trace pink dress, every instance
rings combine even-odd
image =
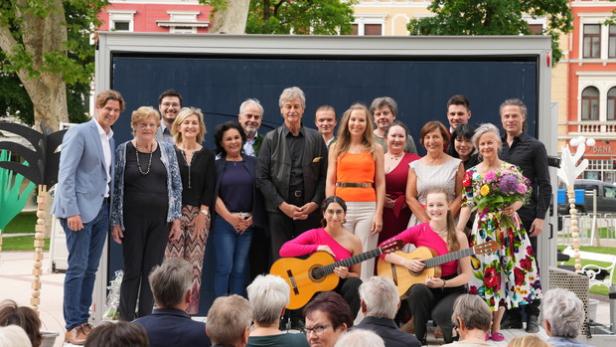
[[[319,228],[315,229],[311,229],[304,232],[295,238],[284,243],[279,252],[280,257],[297,257],[309,255],[317,251],[317,248],[322,245],[328,245],[333,252],[335,260],[338,261],[351,257],[353,255],[351,251],[345,248],[331,236],[327,232],[324,228]]]

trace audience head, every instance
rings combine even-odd
[[[498,128],[494,125],[490,123],[483,123],[476,129],[474,134],[472,138],[472,142],[474,147],[478,151],[480,156],[483,157],[494,155],[498,155],[501,149],[502,142]]]
[[[452,134],[452,138],[454,142],[454,148],[457,153],[461,159],[465,159],[469,157],[473,152],[475,148],[474,147],[472,141],[475,132],[475,128],[469,124],[462,124],[457,126]]]
[[[582,301],[572,292],[568,290],[560,288],[554,288],[545,292],[542,301],[542,306],[543,324],[547,334],[553,336],[567,338],[574,338],[578,335],[584,321],[585,315]]]
[[[249,335],[249,331],[252,319],[252,308],[249,302],[244,298],[238,295],[231,295],[224,297],[220,297],[215,300],[208,312],[207,317],[206,332],[212,343],[227,346],[243,346],[247,343]]]
[[[467,98],[463,95],[454,95],[449,98],[447,105],[447,116],[449,123],[451,129],[455,129],[458,125],[468,124],[471,116],[470,103]]]
[[[160,266],[156,266],[151,272],[148,278],[156,305],[161,308],[179,308],[185,310],[190,298],[193,277],[192,272],[192,265],[185,260],[180,258],[171,258],[164,261]]]
[[[127,346],[136,347],[149,347],[149,342],[147,333],[143,327],[136,323],[120,321],[116,323],[103,323],[94,328],[88,336],[85,343],[85,347],[123,347]]]
[[[343,334],[338,340],[335,345],[335,347],[385,347],[384,340],[380,336],[373,332],[369,330],[359,329],[353,329]]]
[[[351,327],[353,322],[353,316],[349,306],[343,298],[338,294],[334,292],[324,292],[319,294],[310,302],[304,308],[305,325],[306,335],[310,346],[331,347],[335,344],[339,337]]]
[[[29,347],[33,346],[25,331],[19,326],[15,325],[10,325],[8,326],[0,327],[0,347]]]
[[[516,136],[522,133],[526,126],[527,107],[522,100],[516,98],[505,100],[500,106],[499,110],[503,129],[509,134]]]
[[[406,144],[408,140],[408,136],[409,132],[407,127],[401,122],[396,120],[386,129],[385,133],[385,137],[387,148],[387,152],[391,152],[400,153],[404,151]]]
[[[375,98],[372,102],[369,110],[373,118],[374,123],[376,128],[383,131],[390,126],[392,122],[396,119],[398,112],[398,107],[396,101],[392,98],[387,96]]]
[[[449,132],[445,126],[439,121],[429,121],[421,128],[420,133],[420,142],[426,149],[429,153],[433,149],[443,151],[448,147],[450,136]]]
[[[322,224],[324,227],[329,225],[331,228],[335,224],[341,227],[345,220],[347,208],[345,201],[341,198],[337,196],[328,196],[321,204],[321,209],[323,216]]]
[[[477,295],[463,294],[457,298],[454,304],[452,318],[453,324],[459,331],[463,339],[468,331],[475,330],[480,330],[484,332],[489,331],[492,320],[492,314],[489,308],[483,299]]]
[[[136,137],[144,138],[150,139],[155,137],[156,131],[160,124],[160,117],[158,112],[153,108],[149,106],[142,106],[132,112],[131,119],[131,126],[133,134]],[[151,130],[147,130],[148,127]]]
[[[362,310],[366,316],[369,316],[381,318],[394,319],[400,305],[399,295],[397,289],[392,281],[382,277],[374,276],[361,284],[359,288],[359,292]]]
[[[18,306],[16,302],[12,300],[4,300],[0,305],[0,326],[16,325],[22,328],[26,333],[33,347],[37,347],[41,345],[42,337],[40,332],[41,328],[41,322],[37,313],[29,307],[25,306]]]
[[[274,324],[278,327],[279,320],[285,309],[290,297],[290,289],[287,283],[279,276],[269,275],[258,275],[254,280],[247,288],[248,298],[253,309],[253,321],[260,326],[270,326]]]
[[[172,125],[171,132],[173,134],[176,144],[183,143],[185,128],[190,126],[194,126],[198,127],[198,131],[196,135],[191,135],[193,134],[188,132],[189,136],[194,136],[197,143],[202,143],[206,132],[206,127],[203,118],[203,114],[200,109],[192,107],[185,107],[187,108],[182,108]]]
[[[182,97],[180,93],[172,89],[168,89],[161,93],[159,97],[159,111],[161,115],[163,120],[166,124],[171,125],[174,121],[179,112],[182,107]]]
[[[508,347],[550,347],[551,345],[544,341],[536,335],[526,335],[524,336],[520,336],[516,337],[509,342]]]
[[[246,141],[246,135],[241,126],[234,122],[229,121],[218,126],[215,134],[216,150],[223,158],[229,154],[233,154],[237,152],[241,153],[243,150],[243,145]]]
[[[315,113],[315,124],[320,134],[327,137],[333,136],[334,130],[337,124],[336,115],[334,107],[330,105],[323,105],[318,107]]]
[[[256,134],[261,125],[263,118],[264,111],[263,107],[257,99],[251,98],[242,102],[239,108],[238,121],[248,137],[253,138]]]

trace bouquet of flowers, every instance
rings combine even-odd
[[[474,206],[473,210],[482,211],[498,211],[518,201],[524,202],[530,195],[531,191],[530,182],[527,178],[523,176],[517,167],[511,166],[510,168],[500,169],[496,171],[488,171],[483,177],[475,170],[471,175],[471,171],[467,171],[463,181],[463,185],[467,199],[471,200]]]

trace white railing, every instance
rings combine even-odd
[[[616,246],[616,214],[612,213],[598,214],[589,213],[587,214],[578,214],[578,221],[580,244],[588,246]],[[562,230],[558,230],[558,243],[571,245],[570,220],[570,216],[566,214],[563,218]]]
[[[570,122],[564,123],[568,126],[571,125],[575,125],[577,129],[572,132],[583,134],[616,134],[616,121],[582,121],[580,122]]]

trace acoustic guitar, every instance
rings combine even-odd
[[[399,240],[395,240],[373,250],[366,252],[338,261],[329,253],[322,251],[315,252],[306,259],[295,258],[291,257],[285,258],[281,258],[274,262],[270,270],[270,274],[281,277],[286,281],[290,288],[290,301],[286,308],[292,310],[302,308],[317,292],[330,291],[336,288],[340,280],[338,276],[332,272],[337,267],[342,266],[347,267],[381,255],[399,250],[403,246],[403,242]]]
[[[397,287],[400,296],[403,297],[411,286],[418,283],[425,283],[426,279],[433,277],[440,277],[441,273],[440,265],[458,259],[475,254],[481,255],[496,251],[499,247],[498,241],[493,240],[467,248],[452,252],[439,256],[435,256],[437,252],[427,247],[419,247],[411,252],[396,252],[394,253],[407,259],[421,260],[425,263],[425,267],[421,272],[416,273],[403,266],[390,263],[380,258],[377,265],[377,274],[379,276],[391,279]]]

